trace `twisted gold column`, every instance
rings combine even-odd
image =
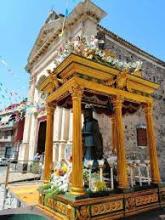
[[[128,188],[128,181],[127,170],[126,157],[125,146],[124,129],[122,118],[122,104],[123,100],[122,97],[118,96],[116,96],[113,101],[114,107],[114,114],[116,125],[116,129],[117,147],[117,163],[118,181],[118,186],[120,189],[124,189]]]
[[[72,96],[73,114],[73,137],[72,156],[72,170],[71,185],[70,192],[75,195],[80,195],[84,194],[83,179],[83,161],[82,144],[82,140],[81,121],[81,101],[83,92],[81,88],[77,85],[75,85],[70,91]]]
[[[144,110],[146,119],[147,127],[147,138],[149,150],[150,160],[151,173],[152,183],[157,184],[161,183],[160,182],[160,174],[158,162],[157,152],[156,145],[156,141],[154,129],[153,114],[153,103],[151,102],[144,105]]]
[[[54,108],[52,106],[48,105],[47,106],[47,118],[46,133],[46,137],[45,150],[45,154],[44,171],[44,180],[48,181],[49,180],[51,176],[51,172],[53,160],[53,126],[54,112]]]

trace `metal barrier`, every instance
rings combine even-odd
[[[4,175],[2,176],[1,177],[0,183],[3,184],[5,184],[5,188],[7,187],[8,183],[20,182],[25,181],[35,180],[40,179],[42,175],[43,165],[43,161],[35,160],[29,160],[27,161],[23,160],[21,161],[16,161],[12,162],[9,161],[6,167],[6,171]]]
[[[21,182],[30,181],[40,180],[42,176],[43,166],[43,161],[36,160],[32,160],[24,161],[26,160],[23,160],[19,161],[9,161],[5,167],[4,166],[2,167],[0,166],[1,171],[0,176],[0,201],[1,199],[0,204],[0,210],[5,209],[8,200],[9,200],[11,204],[12,198],[9,192],[8,191],[8,185],[11,183],[17,183]],[[9,206],[10,208],[10,203]]]

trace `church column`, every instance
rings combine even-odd
[[[144,110],[146,119],[147,127],[147,138],[149,150],[150,160],[151,173],[152,183],[157,184],[161,183],[160,182],[160,174],[158,162],[157,152],[156,145],[156,141],[154,129],[153,114],[153,103],[151,102],[144,105]]]
[[[117,139],[117,168],[118,182],[118,186],[120,189],[124,189],[128,188],[128,180],[127,171],[126,154],[125,147],[124,128],[122,118],[122,104],[123,100],[122,97],[118,96],[117,95],[114,99],[113,103],[114,105],[114,115],[117,129],[116,130],[116,134],[115,138]]]
[[[52,166],[53,160],[53,127],[54,111],[54,107],[50,105],[47,105],[46,110],[47,108],[47,118],[46,135],[45,152],[44,170],[44,180],[48,181],[50,179]]]
[[[29,114],[27,109],[25,120],[24,130],[23,137],[23,143],[20,149],[19,156],[19,160],[28,160],[29,152],[29,147],[30,133],[31,127],[32,115]],[[28,102],[29,106],[31,104],[33,104],[35,88],[36,78],[31,76],[29,83],[29,87]]]
[[[59,161],[60,157],[59,159],[60,154],[59,149],[60,144],[61,132],[62,118],[62,114],[63,110],[62,108],[57,106],[56,108],[54,122],[54,143],[55,155],[56,153],[55,158],[55,162]]]
[[[65,155],[63,154],[65,154],[65,150],[68,137],[69,123],[69,111],[67,109],[63,108],[62,118],[61,125],[61,134],[59,148],[59,160],[60,160],[64,159]]]
[[[73,137],[72,156],[72,167],[71,188],[70,190],[72,194],[76,195],[80,195],[84,194],[83,179],[83,164],[82,141],[81,122],[81,106],[82,94],[82,90],[78,85],[73,87],[72,86],[71,92],[70,90],[72,97],[73,119]]]
[[[69,120],[68,135],[67,144],[66,155],[66,159],[69,159],[71,155],[72,149],[72,144],[73,130],[73,116],[72,109],[70,109],[69,112]]]

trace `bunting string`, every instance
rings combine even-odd
[[[19,88],[20,93],[22,93],[22,89],[26,89],[26,86],[22,86],[22,79],[21,81],[20,76],[18,77],[14,70],[13,70],[5,58],[4,60],[4,57],[0,56],[0,64],[3,65],[3,66],[11,76],[13,76],[16,81],[20,84],[20,88],[19,86],[20,90]]]

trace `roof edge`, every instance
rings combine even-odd
[[[143,50],[137,46],[131,43],[114,33],[110,31],[104,27],[98,24],[97,26],[104,31],[111,37],[116,41],[120,43],[128,48],[132,49],[134,52],[138,53],[143,56],[151,60],[164,67],[165,67],[165,61],[162,60],[147,52]]]

